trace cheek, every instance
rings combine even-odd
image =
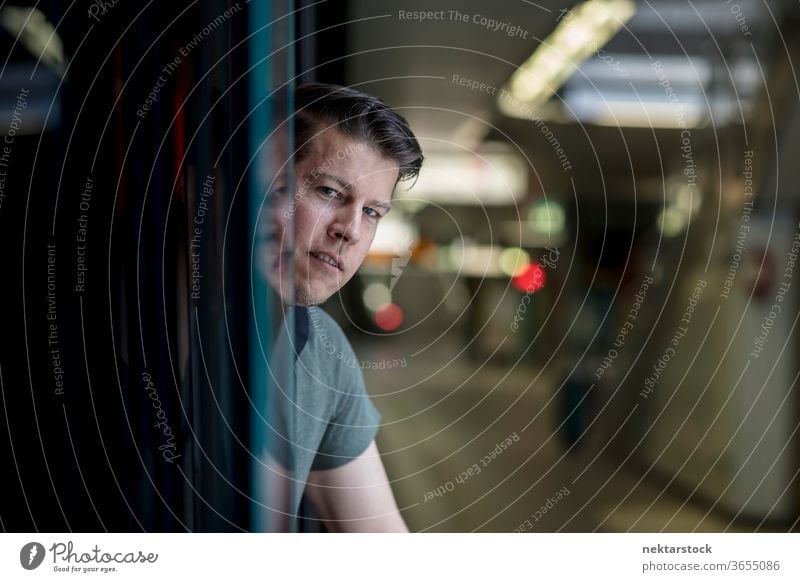
[[[377,226],[375,223],[371,223],[365,230],[362,236],[362,240],[360,241],[363,245],[363,251],[364,257],[368,253],[371,247],[375,237],[377,230]]]
[[[294,216],[296,240],[306,242],[316,240],[323,234],[330,219],[329,215],[331,211],[323,204],[315,204],[307,202],[302,202],[297,206],[297,210]]]
[[[366,236],[363,236],[357,248],[353,250],[353,260],[351,260],[351,275],[358,270],[368,254],[374,238],[374,230]]]

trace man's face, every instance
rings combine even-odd
[[[373,240],[381,217],[389,211],[392,193],[398,177],[399,167],[397,163],[384,157],[376,150],[343,134],[333,127],[317,135],[309,146],[305,157],[296,164],[294,189],[286,189],[285,177],[277,177],[274,189],[277,197],[271,210],[269,239],[270,243],[264,267],[271,285],[278,290],[285,304],[311,305],[323,302],[350,280],[365,258]],[[293,217],[295,231],[294,246],[291,239],[291,221]],[[292,259],[296,268],[293,282],[290,267]]]

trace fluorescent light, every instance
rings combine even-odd
[[[704,89],[712,80],[712,68],[708,59],[651,54],[647,56],[639,55],[605,53],[613,62],[618,63],[626,75],[620,76],[619,71],[597,58],[591,58],[581,65],[581,73],[571,77],[560,91],[564,116],[581,122],[615,127],[682,128],[696,127],[704,123],[712,109],[719,123],[727,95],[713,93],[710,102]]]
[[[688,95],[684,102],[670,103],[663,93],[653,92],[638,96],[623,94],[615,94],[609,91],[599,94],[595,91],[569,91],[565,96],[565,101],[568,106],[570,115],[578,120],[604,126],[670,128],[679,128],[696,127],[703,121],[705,109],[703,104],[696,95]]]
[[[399,187],[395,196],[400,200],[418,199],[439,204],[479,205],[511,205],[522,199],[528,191],[528,169],[523,159],[514,151],[485,151],[476,153],[465,151],[442,152],[432,151],[426,154],[426,161],[414,186],[409,191]]]
[[[60,77],[64,77],[65,67],[65,60],[62,40],[43,12],[36,8],[9,6],[4,6],[0,12],[0,27],[4,28],[11,36],[19,41],[36,59],[40,60]]]
[[[567,13],[551,35],[543,41],[537,49],[510,78],[507,90],[514,101],[532,107],[546,101],[566,80],[584,60],[608,42],[636,12],[636,4],[631,0],[588,0]],[[498,99],[501,109],[508,110],[508,99],[501,95]]]

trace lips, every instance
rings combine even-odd
[[[327,265],[340,271],[343,271],[343,266],[342,262],[340,258],[325,252],[321,251],[309,251],[309,255],[321,262]]]

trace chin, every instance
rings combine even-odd
[[[314,290],[298,286],[295,291],[293,304],[300,306],[310,306],[322,304],[333,295],[337,290],[328,291]]]
[[[301,280],[296,280],[294,285],[291,285],[290,279],[284,275],[273,273],[269,280],[270,284],[279,294],[284,305],[309,306],[318,305],[323,303],[336,293],[352,278],[353,272],[349,275],[345,275],[336,283],[342,283],[337,285],[325,285],[323,281],[315,281],[316,285],[311,285],[302,276],[298,277]]]

